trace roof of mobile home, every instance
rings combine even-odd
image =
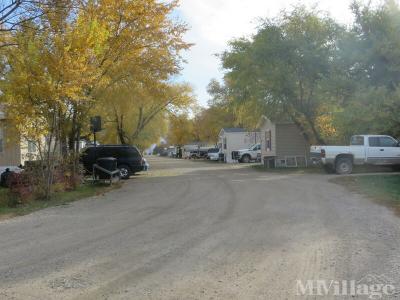
[[[223,131],[229,133],[245,132],[247,131],[246,129],[242,128],[222,128]]]

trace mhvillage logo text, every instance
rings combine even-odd
[[[300,280],[296,280],[296,290],[297,296],[363,296],[369,299],[380,299],[387,296],[392,296],[398,293],[395,286],[389,278],[384,275],[376,275],[370,274],[357,281],[358,280],[308,280],[304,281]]]

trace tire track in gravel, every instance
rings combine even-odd
[[[20,275],[25,274],[28,270],[33,271],[36,269],[35,265],[46,265],[51,264],[63,257],[67,256],[73,252],[76,257],[80,253],[87,251],[94,248],[99,247],[97,243],[107,239],[109,237],[118,235],[130,230],[134,227],[150,221],[162,215],[174,212],[177,206],[182,202],[186,205],[191,204],[183,200],[185,195],[187,195],[190,190],[191,183],[189,179],[185,185],[181,185],[185,188],[181,191],[175,189],[176,194],[173,196],[174,201],[167,206],[157,208],[157,211],[146,214],[143,218],[127,223],[123,222],[120,226],[113,227],[112,230],[104,234],[97,235],[96,237],[85,239],[74,243],[72,242],[65,248],[51,251],[51,257],[48,253],[44,253],[33,260],[30,256],[25,257],[25,260],[11,266],[7,266],[7,262],[1,263],[0,268],[0,285],[10,282]],[[67,233],[74,238],[76,238],[76,232]],[[8,278],[1,278],[1,273],[2,274],[9,274]],[[48,239],[49,241],[53,238],[49,235]],[[6,246],[2,244],[0,249]],[[60,240],[63,240],[63,237],[59,237]],[[97,229],[101,232],[101,227]],[[85,235],[85,231],[80,234]],[[44,240],[41,244],[45,244]]]
[[[195,236],[184,242],[180,245],[175,247],[156,257],[146,262],[144,266],[131,270],[108,282],[104,285],[77,297],[76,299],[81,299],[82,297],[86,299],[105,299],[120,291],[120,290],[136,281],[152,274],[156,272],[166,265],[173,263],[173,261],[182,256],[189,250],[194,248],[200,244],[206,239],[213,235],[217,234],[224,229],[222,226],[217,226],[227,221],[233,214],[238,200],[234,191],[227,181],[223,179],[215,177],[214,180],[219,181],[223,184],[222,191],[229,192],[225,198],[226,204],[222,213],[218,214],[214,221],[210,225],[210,226]],[[221,186],[218,183],[217,186]]]

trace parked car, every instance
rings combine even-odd
[[[208,153],[208,149],[197,149],[199,150],[194,150],[190,151],[190,155],[189,158],[193,159],[197,159],[206,158]]]
[[[21,165],[20,167],[14,166],[0,166],[0,174],[6,171],[6,169],[8,169],[12,172],[16,173],[20,173],[24,171],[24,170]]]
[[[192,151],[194,151],[198,149],[198,145],[184,145],[182,148],[182,158],[186,159],[190,159],[191,158],[190,156]]]
[[[172,146],[168,147],[167,151],[166,149],[167,155],[169,157],[174,157],[172,158],[176,157],[177,153],[176,148],[177,147]]]
[[[248,163],[252,161],[256,161],[261,159],[261,144],[258,143],[251,146],[247,149],[241,149],[236,151],[232,151],[232,159],[237,160],[242,163]]]
[[[351,174],[354,165],[362,165],[366,164],[375,165],[387,165],[396,167],[400,166],[400,142],[391,136],[383,135],[356,135],[351,137],[350,144],[349,146],[311,146],[311,152],[320,151],[321,161],[323,165],[333,168],[338,174]]]
[[[217,161],[219,160],[220,149],[218,148],[212,148],[207,151],[207,155],[206,157],[208,160]]]
[[[149,171],[150,166],[147,160],[145,159],[147,158],[143,158],[143,171]]]
[[[121,174],[121,178],[126,179],[131,175],[144,169],[145,163],[143,158],[139,150],[135,146],[123,145],[102,145],[95,147],[89,147],[84,150],[81,156],[81,161],[88,174],[92,173],[93,166],[98,158],[107,157],[113,157],[117,159],[117,166]]]

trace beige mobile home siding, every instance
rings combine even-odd
[[[16,166],[20,165],[21,161],[21,155],[19,142],[16,138],[16,141],[12,141],[7,138],[7,131],[4,125],[5,125],[5,120],[0,120],[0,126],[3,131],[3,150],[0,154],[0,166]]]
[[[287,156],[303,156],[307,158],[309,157],[309,146],[305,140],[304,137],[296,125],[292,124],[276,124],[276,152],[278,158],[283,158]]]

